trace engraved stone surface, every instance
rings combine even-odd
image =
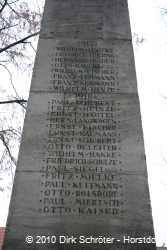
[[[44,15],[32,81],[22,140],[10,207],[3,250],[71,249],[117,249],[121,250],[138,249],[156,249],[148,186],[146,163],[142,130],[140,110],[130,29],[127,0],[47,0]]]

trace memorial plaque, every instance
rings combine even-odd
[[[121,0],[60,0],[47,0],[45,8],[32,82],[17,168],[10,207],[3,250],[44,249],[117,249],[121,250],[136,249],[156,249],[149,194],[140,110],[131,38],[127,0]]]

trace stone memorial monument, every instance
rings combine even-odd
[[[131,37],[127,0],[46,0],[44,14],[32,82],[15,179],[9,213],[3,250],[72,249],[80,250],[87,249],[112,249],[117,250],[140,249],[156,249],[149,194],[140,110]]]

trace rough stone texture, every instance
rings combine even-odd
[[[115,41],[109,40],[96,40],[97,44],[96,48],[83,48],[84,52],[78,57],[79,52],[76,52],[77,56],[73,55],[67,57],[67,59],[76,60],[85,60],[92,65],[90,68],[82,68],[84,62],[78,64],[77,62],[71,63],[66,63],[62,68],[62,64],[55,59],[61,58],[62,60],[66,59],[65,53],[68,51],[62,52],[57,49],[59,48],[63,48],[67,50],[69,46],[70,47],[75,51],[70,53],[76,53],[75,50],[79,49],[77,45],[79,40],[70,39],[70,41],[50,39],[41,39],[39,42],[39,53],[36,58],[36,66],[34,70],[33,78],[32,80],[31,91],[47,91],[62,92],[66,91],[75,92],[92,92],[92,89],[89,87],[99,87],[98,92],[104,92],[104,90],[100,90],[100,88],[105,87],[105,92],[120,93],[136,93],[136,80],[134,60],[133,55],[131,41],[123,41],[119,40]],[[100,71],[100,76],[106,76],[111,75],[112,84],[108,85],[100,84],[94,84],[92,83],[83,85],[79,85],[79,80],[85,81],[92,80],[87,78],[80,78],[81,75],[86,77],[88,75],[92,75],[90,72],[92,70],[105,70],[113,74],[102,74]],[[69,74],[67,70],[73,70],[73,74],[77,76],[77,78],[71,79],[71,83],[58,85],[57,82],[52,82],[59,80],[67,80],[63,75]],[[112,50],[109,55],[112,57],[107,57],[107,52],[96,53],[95,56],[86,57],[86,53],[88,53],[88,49],[95,49],[95,51],[99,49]],[[53,88],[57,86],[64,86],[64,90],[58,89]],[[62,79],[59,79],[57,75],[63,73]],[[113,61],[112,63],[108,62],[104,62],[101,60],[109,60]],[[101,79],[101,82],[108,82],[108,79]],[[93,59],[98,61],[98,63],[92,63]],[[98,74],[94,71],[93,75],[98,77]],[[47,70],[43,75],[43,69]],[[56,57],[56,51],[59,54]],[[98,68],[94,67],[98,64]],[[70,87],[73,88],[70,91]],[[70,65],[68,68],[68,64]]]
[[[121,250],[142,249],[156,249],[155,244],[150,243],[151,239],[154,243],[154,234],[148,186],[146,165],[139,103],[129,21],[127,0],[47,0],[36,59],[20,151],[17,170],[13,190],[3,250],[42,249],[117,249]],[[79,236],[99,238],[99,243],[79,243]],[[33,236],[33,243],[26,243],[26,236]],[[66,236],[66,243],[59,243],[60,236]],[[70,245],[70,239],[73,235],[73,243]],[[135,238],[142,238],[135,240],[140,243],[133,243]],[[124,237],[129,240],[124,243]],[[141,241],[148,242],[141,245]]]

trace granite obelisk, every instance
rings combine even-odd
[[[120,249],[156,249],[148,185],[140,110],[131,37],[127,0],[46,0],[44,14],[27,110],[20,151],[10,207],[3,250],[52,249]]]

